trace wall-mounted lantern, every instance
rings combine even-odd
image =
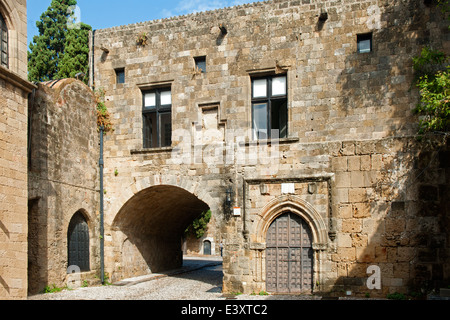
[[[231,187],[228,187],[226,190],[226,195],[225,204],[227,209],[232,210],[232,200],[233,192]]]

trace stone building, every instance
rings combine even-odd
[[[426,45],[449,52],[449,33],[447,20],[431,1],[408,1],[362,0],[354,1],[274,0],[184,16],[94,31],[91,44],[92,62],[91,84],[106,91],[107,106],[113,116],[114,132],[105,140],[105,267],[112,280],[175,267],[181,265],[181,236],[185,227],[202,211],[209,209],[213,212],[213,247],[217,253],[221,242],[224,246],[224,292],[298,292],[323,291],[382,294],[427,289],[449,283],[449,150],[444,140],[436,149],[416,139],[417,117],[412,113],[419,95],[413,87],[412,58]]]
[[[28,294],[35,294],[43,291],[46,286],[74,287],[84,282],[99,281],[99,196],[98,192],[99,182],[98,176],[99,138],[95,113],[96,107],[96,99],[92,90],[82,82],[74,79],[65,79],[41,83],[30,97],[29,118],[30,135],[29,141],[28,184],[28,219],[29,223],[28,240]]]
[[[27,81],[27,13],[25,0],[0,0],[0,299],[24,299],[27,295],[27,155],[27,107],[28,95],[35,86]]]
[[[323,291],[383,294],[441,285],[449,281],[449,152],[444,146],[433,151],[416,139],[417,117],[412,113],[419,95],[413,87],[412,59],[426,45],[450,52],[448,23],[437,7],[428,1],[409,1],[361,0],[355,1],[275,0],[95,31],[92,38],[92,85],[104,89],[115,130],[105,141],[105,186],[107,190],[105,208],[105,268],[113,280],[178,266],[181,262],[181,233],[202,210],[211,209],[214,219],[213,247],[218,253],[220,242],[224,244],[224,292],[298,292]]]

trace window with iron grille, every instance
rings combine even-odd
[[[0,59],[1,65],[7,68],[8,68],[8,30],[4,19],[2,15],[0,13],[0,55],[1,55]]]
[[[172,105],[171,88],[159,88],[152,90],[143,92],[143,134],[144,142],[143,144],[144,148],[152,148],[167,147],[171,146],[172,140],[172,132],[171,113]]]
[[[278,75],[274,76],[252,78],[252,119],[253,139],[255,140],[276,138],[273,136],[278,130],[278,138],[287,138],[288,134],[287,88],[287,79],[286,75]]]

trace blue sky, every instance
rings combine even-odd
[[[100,29],[129,24],[187,14],[195,12],[211,10],[226,7],[247,3],[256,2],[258,0],[78,0],[78,4],[81,21],[92,26],[93,29]],[[51,5],[51,0],[27,0],[28,32],[28,44],[32,41],[34,35],[38,34],[36,23],[39,19],[41,15]]]

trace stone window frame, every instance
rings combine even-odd
[[[158,149],[167,147],[171,147],[172,141],[172,86],[158,86],[153,88],[142,90],[142,110],[143,132],[143,149]],[[170,115],[171,122],[170,131],[170,142],[164,144],[162,140],[161,129],[161,116],[165,115]],[[156,143],[152,144],[151,137],[152,133],[148,132],[153,128],[149,127],[149,120],[152,115],[155,115],[156,123]],[[161,92],[168,92],[169,90],[171,97],[171,104],[161,104]],[[146,95],[155,93],[155,107],[146,107]]]
[[[207,66],[206,57],[205,55],[203,56],[198,56],[194,57],[194,61],[196,70],[197,70],[202,73],[206,73],[207,71]]]
[[[115,70],[114,68],[116,79],[116,84],[124,84],[125,82],[125,68],[116,68]]]
[[[367,32],[369,33],[365,33],[357,34],[357,52],[362,54],[364,53],[368,53],[373,52],[373,33],[371,32]],[[360,44],[364,41],[369,41],[370,47],[368,50],[361,51]]]
[[[271,140],[272,138],[271,130],[273,129],[272,109],[275,102],[285,102],[285,132],[283,135],[279,134],[278,139],[285,139],[289,137],[289,87],[288,74],[287,73],[272,73],[259,75],[257,74],[250,75],[251,95],[251,122],[252,140],[256,141],[261,140]],[[255,131],[254,107],[258,104],[267,104],[267,137],[262,138],[256,135]],[[285,94],[279,95],[273,95],[272,90],[273,79],[285,77]],[[266,80],[266,95],[263,97],[254,97],[254,81],[258,80]]]
[[[6,24],[6,22],[2,14],[0,12],[0,65],[6,68],[9,68],[9,41],[8,28]]]

